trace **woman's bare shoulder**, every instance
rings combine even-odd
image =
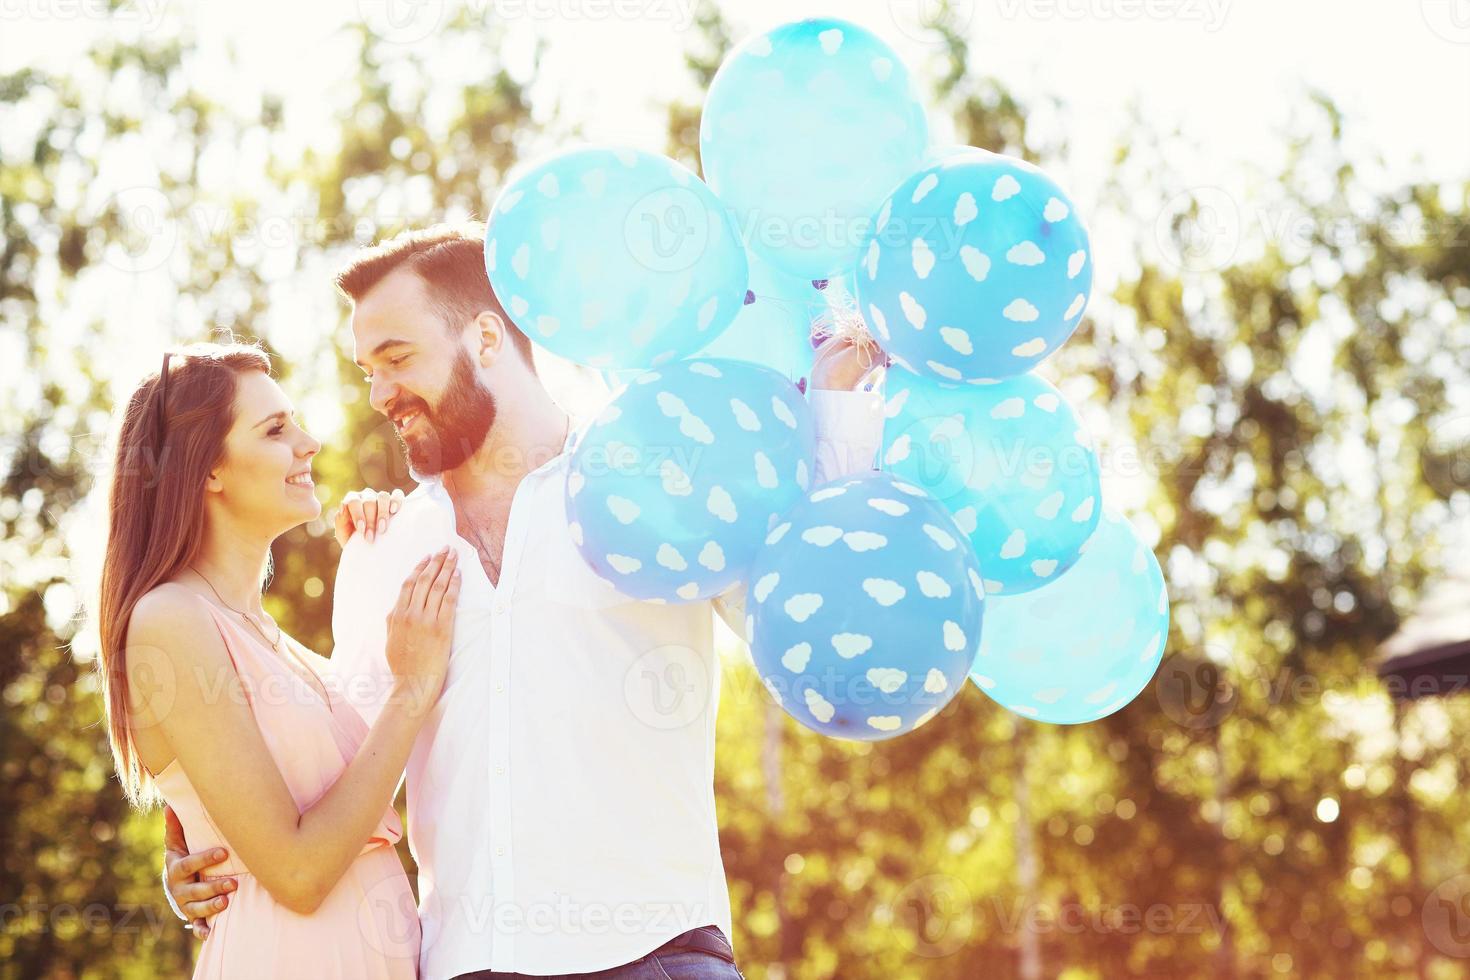
[[[180,708],[187,704],[207,705],[218,699],[219,690],[211,684],[222,677],[226,683],[234,683],[225,642],[211,615],[209,602],[185,586],[167,583],[154,588],[139,599],[130,618],[126,642],[126,667],[135,729],[146,728],[180,717]],[[164,761],[156,746],[150,763]]]
[[[210,621],[208,602],[196,592],[178,583],[164,581],[139,598],[130,615],[128,636],[130,645],[136,638],[168,636],[178,628],[202,625]]]
[[[129,622],[126,643],[130,665],[162,657],[176,666],[214,664],[228,656],[209,602],[197,592],[177,583],[162,583],[143,595],[134,606]]]

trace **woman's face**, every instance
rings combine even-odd
[[[310,471],[312,458],[319,450],[321,445],[296,423],[291,403],[274,380],[261,371],[245,371],[238,377],[234,408],[235,418],[225,441],[224,459],[212,472],[206,488],[237,520],[275,535],[319,516],[322,503],[316,498]]]

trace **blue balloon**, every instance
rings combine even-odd
[[[950,511],[978,555],[987,595],[1015,595],[1040,587],[1070,568],[1099,522],[1101,497],[1099,462],[1079,419],[1054,385],[1030,373],[990,385],[974,386],[937,382],[894,368],[887,373],[883,461],[886,469],[934,494]]]
[[[1148,684],[1162,658],[1169,625],[1168,597],[1158,561],[1127,520],[1108,508],[1079,561],[1061,578],[1024,595],[991,599],[979,653],[971,669],[971,679],[988,696],[1013,712],[1048,723],[1069,724],[1098,720],[1126,706]]]
[[[689,601],[711,598],[743,578],[763,538],[778,516],[800,499],[811,479],[815,437],[809,409],[802,395],[789,381],[769,369],[739,361],[697,358],[641,373],[611,399],[572,452],[565,498],[575,544],[592,569],[632,598]]]
[[[826,294],[810,280],[782,273],[755,255],[749,255],[749,288],[745,305],[729,327],[698,353],[705,357],[721,357],[747,361],[767,366],[796,384],[809,377],[813,361],[812,327],[827,310]]]
[[[931,146],[926,154],[925,165],[937,164],[952,158],[962,156],[971,156],[978,159],[997,156],[993,151],[964,144],[944,144]]]
[[[1028,371],[1065,342],[1080,321],[1091,290],[1092,272],[1088,234],[1067,195],[1039,168],[1014,158],[979,151],[951,153],[913,173],[894,190],[878,211],[857,278],[859,302],[880,345],[905,369],[946,381],[973,382],[1002,379]]]
[[[563,152],[526,169],[499,193],[488,222],[485,255],[491,286],[516,325],[536,342],[567,359],[599,368],[656,366],[687,355],[708,344],[740,311],[748,284],[745,254],[724,207],[691,171],[668,158],[631,149],[595,148]]]
[[[711,187],[735,212],[746,245],[783,270],[810,280],[851,270],[859,258],[872,215],[890,189],[923,162],[929,132],[919,92],[897,54],[877,36],[847,21],[824,18],[788,23],[744,42],[728,55],[709,87],[700,125],[701,160]]]
[[[746,627],[754,662],[770,694],[795,720],[822,734],[857,740],[881,740],[909,732],[930,720],[961,688],[980,641],[985,596],[976,558],[944,508],[920,488],[879,471],[828,483],[809,494],[772,529],[750,572]]]

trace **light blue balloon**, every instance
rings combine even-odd
[[[487,226],[486,267],[496,295],[517,326],[533,340],[562,357],[598,368],[656,366],[690,354],[709,343],[740,311],[748,284],[745,253],[723,206],[693,172],[668,158],[631,149],[591,148],[560,153],[522,171],[498,195]]]
[[[710,85],[700,122],[701,159],[711,187],[734,210],[746,245],[785,271],[807,279],[819,279],[851,269],[859,258],[872,215],[891,188],[921,164],[926,150],[928,130],[920,94],[897,54],[876,35],[847,21],[827,18],[791,22],[745,41],[729,54]]]
[[[1052,384],[1031,373],[989,385],[958,385],[934,381],[894,367],[887,374],[883,461],[886,469],[930,492],[948,508],[977,553],[988,596],[1016,595],[1040,587],[1063,573],[1075,562],[1098,523],[1101,511],[1100,466],[1091,442],[1072,408]]]
[[[830,276],[822,280],[815,280],[814,284],[827,295],[829,305],[848,304],[856,308],[856,282],[854,269],[849,269],[838,275]]]
[[[975,556],[943,507],[921,489],[885,473],[873,472],[824,484],[780,519],[751,568],[746,604],[748,637],[755,664],[770,695],[797,721],[819,733],[854,740],[882,740],[904,734],[927,722],[959,692],[980,641],[985,596]]]
[[[1062,725],[1098,720],[1126,706],[1148,684],[1162,658],[1169,625],[1168,597],[1158,561],[1127,520],[1108,508],[1078,562],[1055,582],[1023,595],[990,599],[980,650],[971,669],[971,679],[988,696],[1010,710],[1033,719]]]
[[[783,273],[755,255],[749,255],[749,289],[745,305],[729,327],[699,352],[700,356],[729,358],[748,361],[769,367],[795,384],[809,376],[813,361],[812,326],[827,310],[826,294],[809,280]]]
[[[778,516],[802,497],[811,480],[815,435],[809,409],[800,392],[789,381],[767,368],[733,360],[694,358],[641,373],[611,399],[573,451],[565,496],[575,544],[594,571],[634,598],[688,601],[711,598],[743,578],[762,540]]]
[[[1092,266],[1088,234],[1069,198],[1042,170],[1020,159],[980,151],[954,152],[917,170],[896,188],[878,210],[857,278],[859,301],[878,342],[903,368],[944,381],[977,382],[1006,378],[1028,371],[1068,340],[1080,321],[1091,290]]]
[[[931,146],[927,153],[925,161],[926,166],[939,163],[951,158],[968,155],[978,159],[997,156],[993,151],[964,144],[944,144]]]

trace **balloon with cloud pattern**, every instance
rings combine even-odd
[[[1044,171],[1024,161],[997,154],[956,150],[932,160],[901,183],[880,206],[857,275],[859,304],[877,341],[903,368],[941,380],[972,383],[1007,378],[1028,371],[1065,342],[1080,321],[1091,290],[1092,267],[1088,234],[1070,199]]]
[[[937,164],[954,157],[969,156],[980,159],[998,156],[994,152],[986,149],[965,144],[942,144],[931,146],[928,150],[924,165]]]
[[[491,211],[486,233],[485,260],[492,288],[517,326],[537,343],[570,360],[600,368],[655,366],[691,354],[710,343],[740,312],[747,289],[746,255],[723,205],[694,173],[668,158],[630,148],[587,148],[560,153],[525,169],[502,189]]]
[[[864,28],[840,19],[820,18],[788,23],[746,41],[729,53],[711,83],[701,116],[700,153],[710,187],[734,210],[743,239],[750,248],[786,272],[809,280],[841,274],[855,266],[871,216],[890,189],[923,162],[929,132],[918,90],[904,64],[886,42]]]
[[[1013,595],[1037,588],[1068,570],[1097,525],[1101,511],[1099,460],[1076,414],[1053,385],[1032,373],[988,385],[962,385],[939,382],[893,367],[887,374],[883,458],[885,469],[928,490],[948,508],[978,554],[987,595]]]
[[[734,360],[694,358],[640,373],[610,401],[581,438],[572,455],[566,487],[566,504],[575,544],[592,569],[632,598],[689,601],[711,598],[743,578],[763,538],[777,517],[803,496],[813,473],[814,430],[807,402],[791,382],[768,368]]]
[[[1083,723],[1103,718],[1127,705],[1150,682],[1162,658],[1169,622],[1168,598],[1159,563],[1128,521],[1108,508],[1078,561],[1058,579],[1024,595],[990,598],[980,649],[971,668],[971,679],[986,695],[1012,711],[1034,720],[1062,724]]]
[[[985,601],[978,561],[948,512],[924,490],[884,472],[872,472],[831,482],[809,493],[772,528],[750,571],[746,605],[746,629],[754,662],[770,695],[797,721],[820,733],[855,740],[881,740],[906,733],[929,721],[959,692],[979,645]]]

